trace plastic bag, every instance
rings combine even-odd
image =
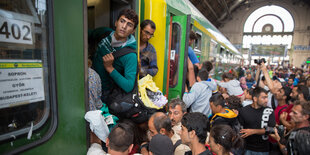
[[[148,75],[139,80],[138,84],[139,88],[139,92],[141,96],[141,100],[143,101],[144,105],[150,108],[161,109],[168,101],[164,95],[159,90],[155,83],[152,79],[152,76]]]
[[[92,132],[94,132],[99,139],[105,142],[106,142],[106,138],[108,137],[109,133],[109,129],[106,122],[105,123],[105,118],[103,117],[101,113],[103,111],[99,110],[94,110],[96,111],[89,111],[85,114],[84,118],[90,123],[89,125]]]

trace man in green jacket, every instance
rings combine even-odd
[[[98,44],[94,58],[94,68],[100,76],[102,83],[102,88],[104,99],[112,87],[113,89],[113,85],[117,85],[126,92],[130,92],[134,87],[135,82],[136,78],[137,68],[137,57],[136,53],[130,53],[122,56],[114,60],[112,53],[117,51],[123,48],[130,48],[135,50],[137,45],[136,41],[133,34],[138,23],[138,17],[134,10],[128,9],[123,9],[120,13],[116,22],[115,23],[116,30],[109,33],[107,37],[103,38]]]

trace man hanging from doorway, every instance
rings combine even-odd
[[[109,93],[109,91],[113,86],[114,83],[126,92],[130,92],[134,87],[136,78],[137,66],[137,55],[134,53],[130,53],[122,56],[115,60],[112,53],[123,48],[130,48],[134,50],[136,49],[136,41],[133,34],[138,23],[138,17],[134,10],[128,9],[123,9],[120,13],[116,22],[115,23],[116,30],[111,32],[108,36],[104,38],[99,42],[94,59],[94,68],[100,76],[102,81],[103,101],[105,101],[106,97]]]

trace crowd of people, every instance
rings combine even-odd
[[[228,72],[223,73],[221,81],[212,78],[209,74],[213,68],[212,63],[208,61],[200,63],[189,49],[188,81],[182,99],[178,98],[173,99],[162,109],[150,112],[146,121],[137,123],[129,118],[118,118],[112,117],[107,104],[113,87],[118,87],[126,93],[131,92],[136,86],[138,72],[140,77],[148,75],[155,76],[158,71],[156,50],[148,41],[153,36],[156,29],[155,23],[150,20],[143,20],[140,25],[140,62],[137,61],[137,54],[130,52],[117,58],[112,54],[122,50],[136,49],[136,41],[132,34],[138,24],[138,17],[134,10],[126,9],[121,11],[115,23],[115,31],[108,29],[100,29],[100,35],[91,34],[93,41],[97,44],[92,53],[89,63],[89,111],[101,110],[104,116],[104,120],[109,127],[106,140],[99,139],[92,131],[91,136],[91,145],[87,153],[88,155],[99,154],[108,154],[177,155],[209,155],[213,154],[222,155],[234,154],[241,155],[298,154],[310,154],[310,93],[310,79],[309,72],[305,72],[301,69],[269,67],[263,62],[249,68],[240,66],[237,70],[232,69]],[[123,110],[132,108],[120,106],[119,108]],[[196,38],[192,32],[190,38]]]

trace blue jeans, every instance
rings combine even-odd
[[[269,152],[257,152],[249,150],[245,150],[245,151],[244,155],[269,155]]]

